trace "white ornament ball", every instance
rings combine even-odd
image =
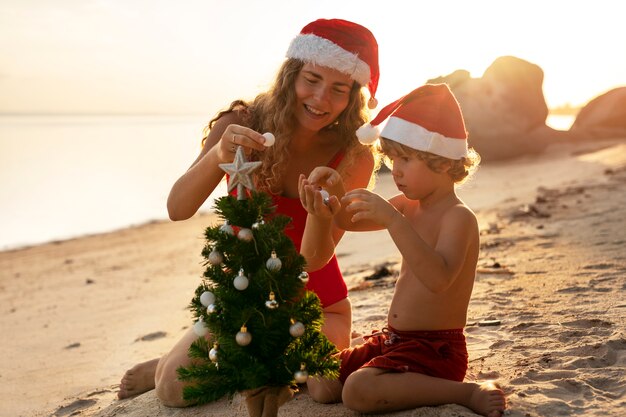
[[[309,278],[309,274],[305,271],[304,271],[299,275],[299,279],[306,284],[308,282]]]
[[[275,272],[280,270],[282,266],[282,262],[277,256],[276,252],[272,250],[271,255],[271,256],[266,262],[266,266],[268,270]]]
[[[252,339],[252,335],[248,332],[246,326],[242,326],[240,330],[236,335],[236,341],[238,345],[242,346],[246,346],[250,344]]]
[[[296,372],[295,371],[294,377],[295,381],[299,384],[303,384],[307,382],[309,376],[307,371],[302,369]]]
[[[221,265],[223,261],[223,255],[218,251],[214,249],[210,252],[208,259],[210,264],[213,265]]]
[[[214,304],[209,304],[207,307],[207,314],[213,314],[217,312],[217,306]]]
[[[229,222],[225,222],[220,228],[220,232],[221,231],[226,234],[233,235],[234,235],[234,231],[232,227],[227,223]]]
[[[243,270],[240,270],[238,276],[233,280],[233,284],[236,289],[240,291],[241,291],[245,290],[248,286],[249,285],[249,281],[247,277],[243,274]]]
[[[209,352],[209,359],[212,361],[210,362],[216,363],[218,359],[218,345],[216,344],[215,343],[213,347]]]
[[[279,307],[279,305],[277,301],[275,300],[275,296],[274,292],[270,292],[269,296],[269,300],[266,301],[265,304],[268,309],[273,310]]]
[[[209,330],[202,319],[200,319],[194,324],[193,328],[194,332],[197,336],[202,337],[208,334]]]
[[[202,293],[200,297],[200,301],[203,306],[207,307],[212,304],[214,304],[216,299],[215,295],[211,292],[210,291],[206,291]]]
[[[269,147],[273,146],[273,145],[275,142],[275,137],[272,133],[268,132],[267,132],[262,135],[265,139],[264,146]]]
[[[304,324],[300,322],[296,322],[292,324],[291,323],[289,330],[291,336],[294,337],[299,337],[303,335],[305,330]]]
[[[329,198],[330,196],[327,190],[323,189],[322,189],[319,191],[322,196],[324,204],[329,204]]]
[[[251,229],[245,228],[241,228],[238,233],[237,237],[241,240],[247,242],[248,242],[252,241],[253,237],[253,233]]]

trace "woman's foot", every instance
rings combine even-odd
[[[505,396],[499,385],[491,381],[476,385],[470,399],[469,406],[471,409],[477,413],[487,417],[501,417],[503,414],[506,407],[506,401]]]
[[[159,358],[140,363],[127,370],[120,382],[119,391],[117,395],[119,399],[123,399],[138,395],[153,389],[155,388],[155,375],[157,366]]]

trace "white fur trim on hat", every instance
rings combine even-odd
[[[418,125],[397,117],[391,116],[383,130],[381,136],[402,144],[414,149],[431,153],[451,159],[457,160],[468,155],[467,140],[447,137],[436,132],[432,132]]]
[[[335,69],[350,76],[354,80],[362,86],[366,86],[370,80],[370,68],[368,64],[362,60],[356,55],[347,51],[336,44],[324,38],[311,34],[300,34],[293,39],[287,51],[286,56],[290,58],[295,58],[300,60]]]
[[[380,135],[380,130],[377,126],[367,123],[358,128],[356,132],[356,135],[360,143],[367,145],[374,143],[378,139]]]

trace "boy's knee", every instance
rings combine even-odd
[[[364,376],[357,371],[349,376],[344,383],[342,394],[343,405],[352,410],[365,413],[374,411],[376,410],[375,406],[377,401],[377,390],[370,378]]]

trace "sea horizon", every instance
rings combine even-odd
[[[13,250],[40,244],[113,231],[157,221],[168,220],[166,201],[171,187],[178,177],[185,172],[198,155],[203,130],[209,119],[206,115],[189,114],[149,115],[74,114],[18,115],[0,114],[0,231],[0,251]],[[552,128],[567,130],[575,116],[553,115],[547,119]],[[210,197],[199,211],[210,212],[214,199]],[[223,183],[213,195],[218,196],[226,193]]]

